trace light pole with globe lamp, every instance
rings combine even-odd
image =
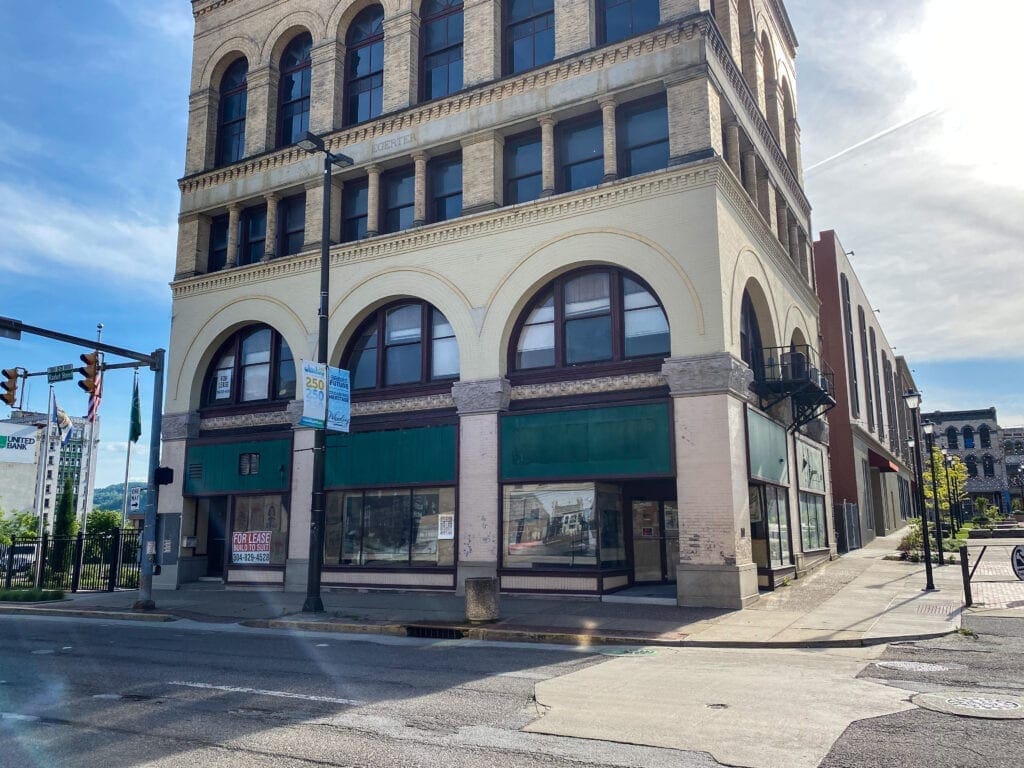
[[[924,421],[921,426],[925,435],[926,445],[929,454],[931,481],[933,496],[933,506],[935,521],[935,533],[937,550],[938,566],[944,566],[941,513],[938,501],[937,486],[935,476],[936,472],[933,440],[934,424],[929,421]]]
[[[914,448],[915,471],[918,493],[918,506],[921,525],[922,542],[926,573],[926,590],[930,591],[935,590],[933,577],[927,520],[923,487],[923,474],[919,435],[920,437],[919,411],[921,400],[921,394],[914,390],[908,390],[903,396],[912,418],[912,436],[908,441],[908,446]]]

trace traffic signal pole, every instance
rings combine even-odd
[[[158,491],[157,477],[159,466],[160,442],[162,423],[163,378],[166,353],[164,349],[158,349],[149,354],[40,327],[28,325],[12,318],[0,317],[0,338],[20,339],[22,333],[40,336],[130,359],[148,365],[154,374],[153,400],[150,439],[147,498],[142,544],[139,597],[134,606],[137,609],[150,610],[156,606],[152,598],[153,567],[156,559],[156,531]],[[108,370],[115,367],[131,367],[131,365],[119,364],[115,366],[103,366]]]

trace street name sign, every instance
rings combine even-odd
[[[73,379],[74,375],[74,364],[66,364],[47,368],[47,377],[48,383],[54,383]]]

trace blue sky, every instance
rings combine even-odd
[[[1018,329],[1023,318],[1020,245],[1024,240],[1024,160],[1013,151],[1020,108],[991,74],[1012,68],[1013,41],[1001,39],[1024,25],[1024,14],[1015,0],[994,0],[985,15],[1005,22],[964,33],[962,4],[944,0],[790,0],[787,5],[800,41],[797,97],[815,231],[836,229],[845,246],[856,251],[855,266],[897,353],[908,356],[929,410],[997,406],[1003,425],[1024,423],[1024,358]],[[53,0],[31,4],[0,1],[0,314],[91,339],[101,321],[106,342],[147,352],[168,345],[171,280],[176,237],[177,181],[183,169],[192,27],[188,0]],[[103,404],[98,486],[123,480],[131,372],[110,372]],[[33,371],[77,360],[80,349],[27,335],[19,342],[0,339],[0,367],[23,366]],[[87,399],[72,381],[57,385],[58,402],[72,414],[84,414]],[[148,418],[133,463],[132,479],[145,479]],[[45,379],[33,379],[25,406],[43,410],[47,395]],[[149,417],[152,377],[142,375],[143,413]]]

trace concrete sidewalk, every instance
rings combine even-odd
[[[155,592],[156,613],[142,614],[130,610],[137,593],[79,593],[62,602],[31,606],[0,603],[0,613],[94,616],[109,619],[185,619],[278,628],[313,629],[324,631],[577,644],[626,644],[741,647],[850,647],[939,636],[957,629],[963,604],[959,566],[935,567],[936,592],[924,593],[924,566],[883,559],[895,551],[899,535],[879,539],[774,592],[764,594],[757,603],[743,611],[680,608],[673,606],[602,602],[592,599],[502,595],[500,621],[485,625],[466,624],[463,599],[449,593],[341,590],[323,592],[324,614],[302,614],[303,594],[235,589],[199,584],[173,591]]]

